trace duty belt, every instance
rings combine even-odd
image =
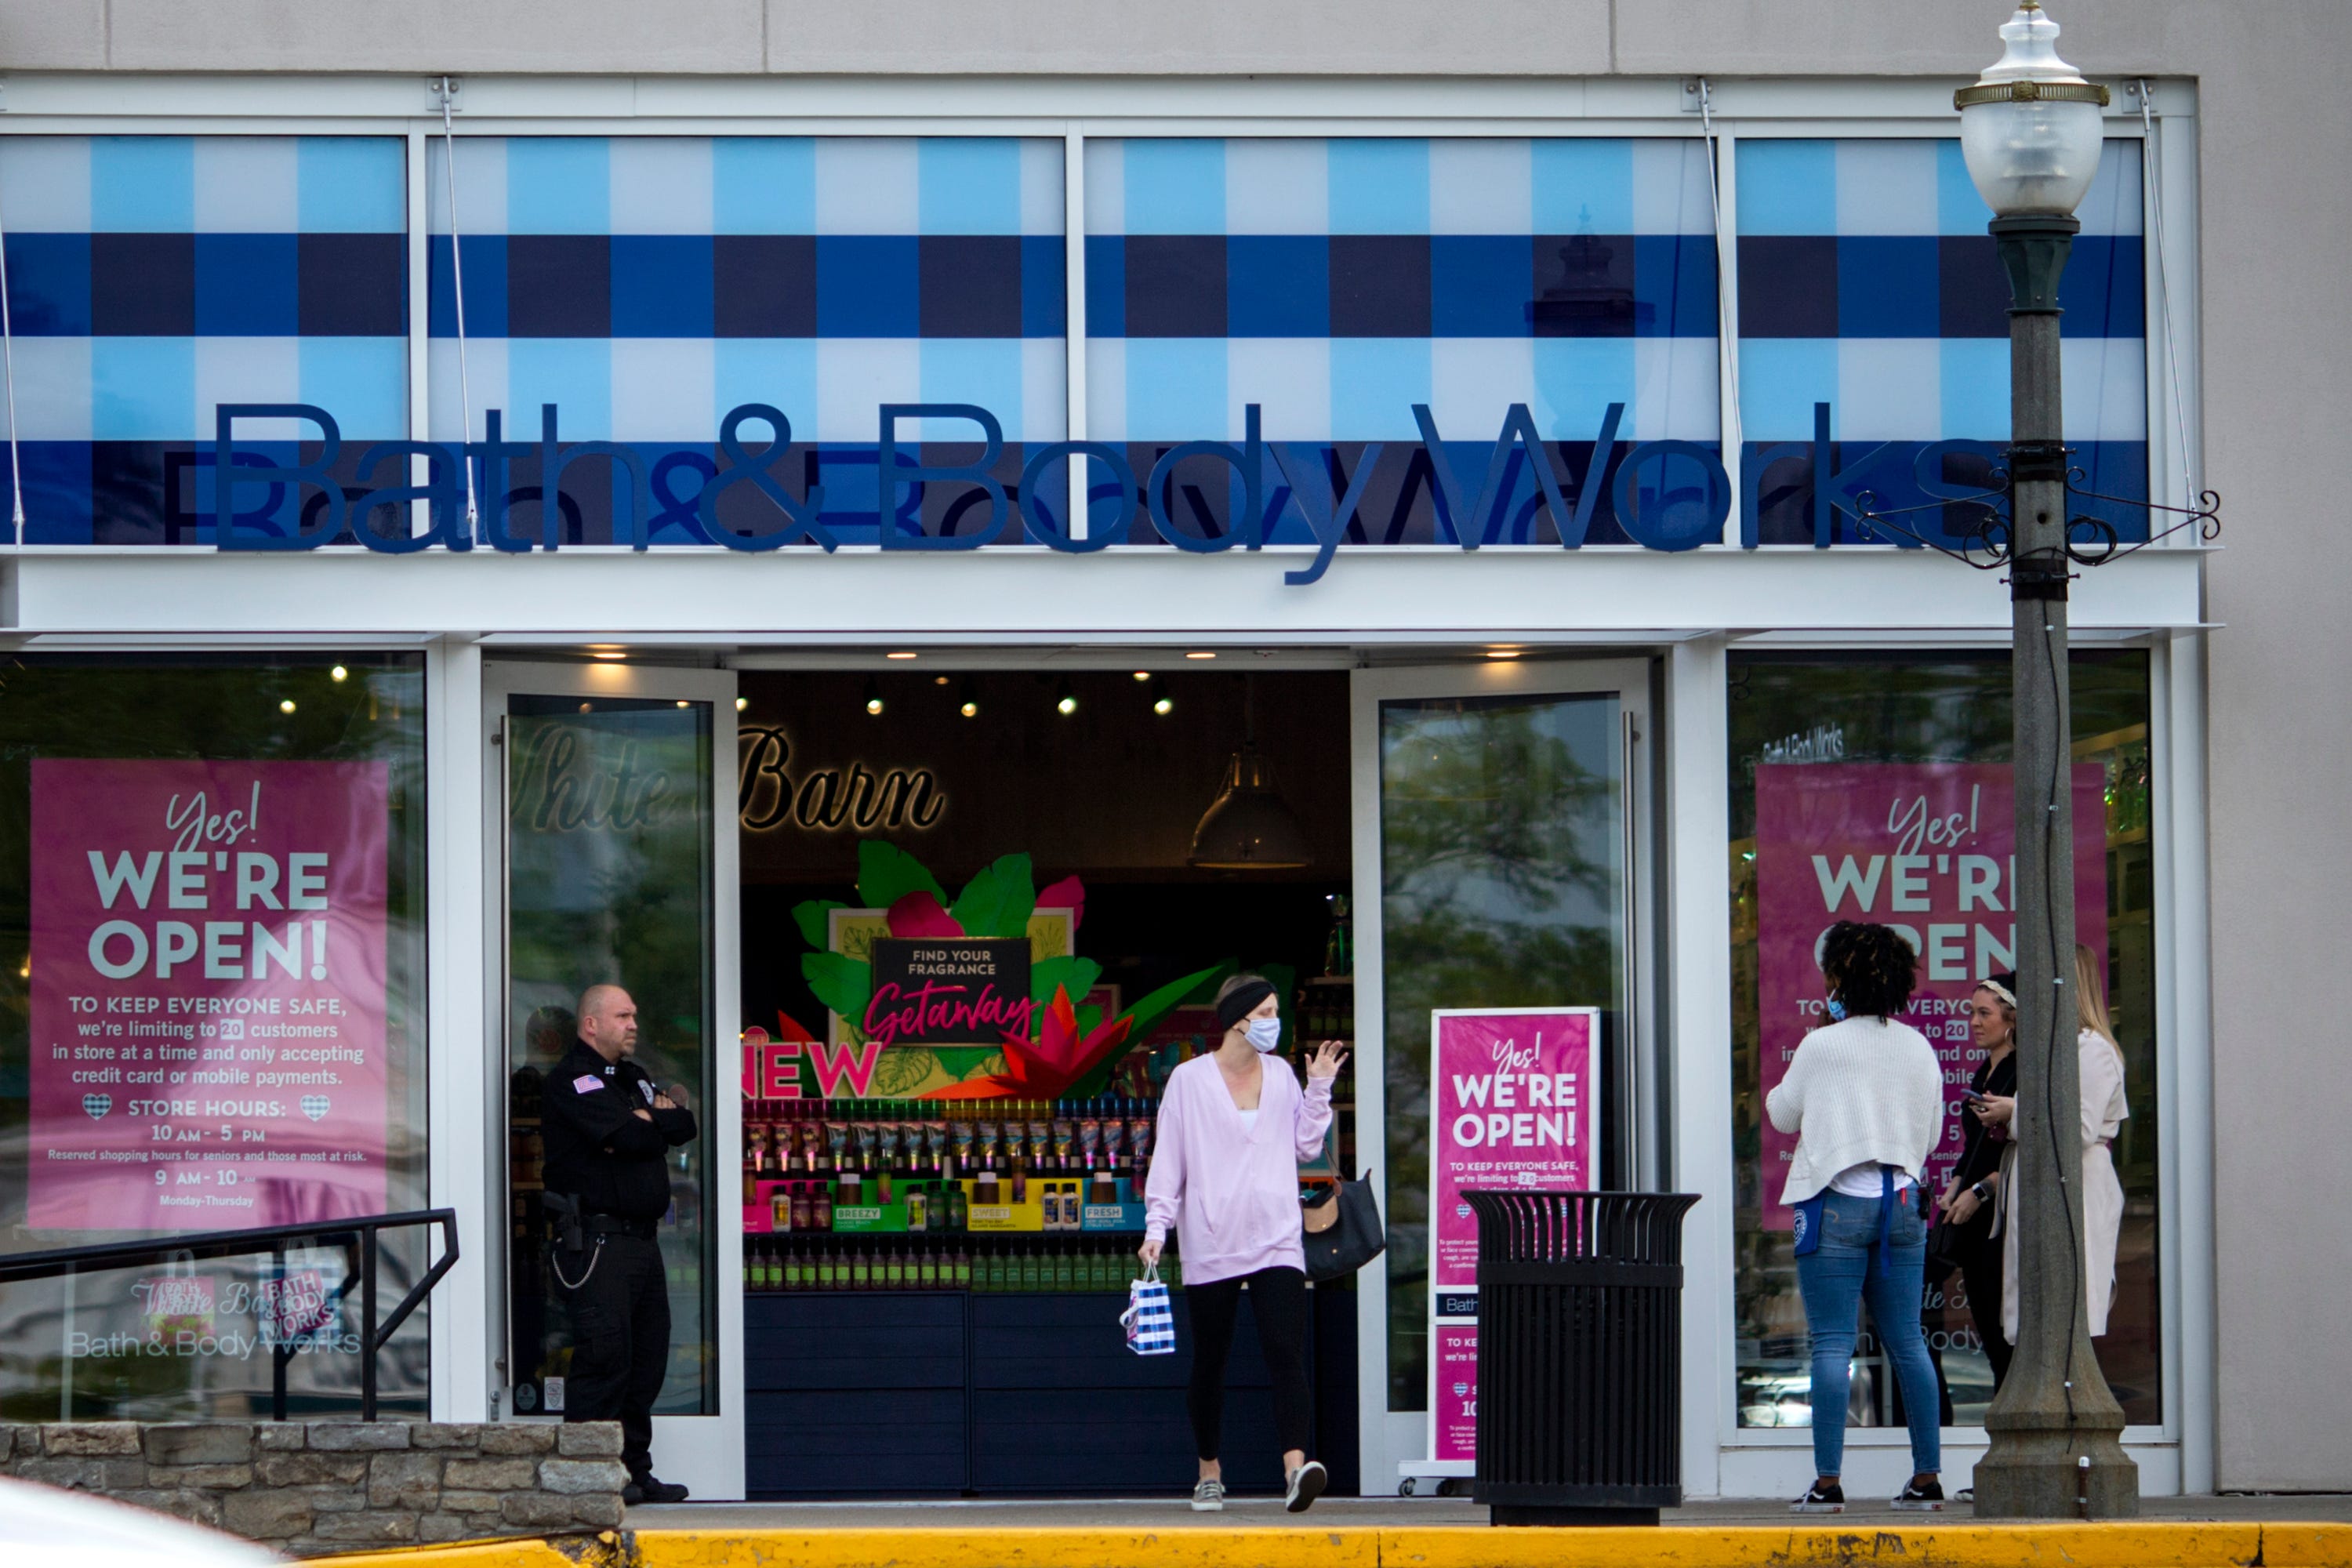
[[[656,1239],[657,1233],[657,1221],[650,1219],[635,1219],[602,1214],[589,1214],[583,1217],[583,1227],[592,1234],[622,1235],[650,1241]]]

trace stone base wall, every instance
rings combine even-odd
[[[108,1496],[219,1528],[305,1556],[373,1546],[600,1531],[619,1527],[623,1512],[620,1428],[616,1423],[478,1425],[381,1422],[0,1425],[0,1474]]]

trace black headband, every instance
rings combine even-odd
[[[1220,998],[1216,1005],[1216,1013],[1221,1028],[1229,1030],[1247,1016],[1264,1000],[1276,994],[1276,986],[1261,978],[1243,984]]]

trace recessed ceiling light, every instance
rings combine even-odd
[[[290,699],[281,700],[278,706],[282,713],[290,714],[296,711],[297,704]]]
[[[944,674],[934,677],[934,684],[940,686],[947,686],[950,682],[950,678]]]
[[[1166,716],[1172,711],[1172,700],[1163,697],[1154,702],[1152,710],[1156,715]]]
[[[735,709],[740,713],[748,710],[748,697],[739,696],[735,700]]]
[[[688,700],[677,700],[675,705],[678,709],[683,710],[687,709],[691,705]]]
[[[1139,669],[1133,672],[1132,679],[1138,682],[1145,682],[1150,679],[1150,671]]]
[[[1213,660],[1218,656],[1214,651],[1188,651],[1185,656],[1188,659],[1200,660]]]
[[[886,658],[892,660],[911,660],[917,658],[918,654],[913,651],[892,651],[886,654]]]
[[[339,664],[332,667],[329,672],[331,680],[338,683],[345,681],[348,678],[348,669],[343,666]]]
[[[1486,650],[1486,658],[1496,660],[1516,659],[1523,656],[1523,650],[1517,647],[1491,647]]]

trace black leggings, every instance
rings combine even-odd
[[[2003,1253],[2000,1238],[1986,1236],[1965,1255],[1960,1273],[1968,1297],[1970,1316],[1979,1334],[1997,1392],[2004,1381],[2014,1352],[2002,1331]]]
[[[1205,1284],[1185,1286],[1193,1337],[1192,1365],[1187,1403],[1199,1456],[1203,1460],[1218,1459],[1224,1398],[1224,1376],[1244,1285],[1248,1285],[1264,1355],[1271,1373],[1276,1426],[1283,1451],[1308,1449],[1313,1412],[1305,1360],[1307,1306],[1306,1277],[1298,1268],[1275,1268]]]

